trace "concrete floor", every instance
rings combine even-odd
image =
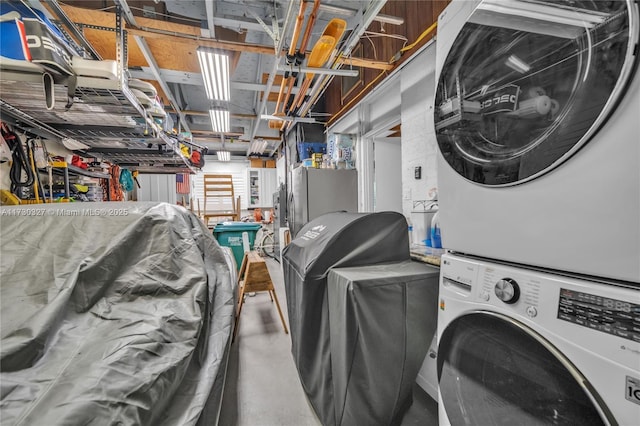
[[[262,292],[253,297],[247,297],[242,313],[236,338],[231,350],[219,423],[223,426],[321,426],[301,386],[291,352],[291,343],[290,336],[284,333],[277,311],[266,292]],[[437,425],[437,405],[418,385],[414,385],[413,404],[404,417],[401,426],[418,425],[426,426]],[[266,260],[288,326],[285,289],[280,264],[271,259]]]

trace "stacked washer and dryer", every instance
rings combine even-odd
[[[637,425],[640,421],[640,74],[638,67],[640,29],[638,1],[544,0],[454,0],[438,19],[434,122],[439,150],[438,177],[443,246],[451,251],[442,258],[439,296],[437,373],[439,384],[439,420],[441,425],[491,425],[576,424]]]

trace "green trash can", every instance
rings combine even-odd
[[[237,269],[240,269],[242,263],[244,252],[242,237],[242,232],[247,232],[249,240],[249,248],[253,249],[256,235],[261,226],[261,224],[243,222],[224,222],[216,225],[213,231],[213,234],[221,246],[225,246],[231,248],[237,265]]]

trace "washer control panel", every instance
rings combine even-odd
[[[481,265],[479,269],[482,286],[478,291],[478,297],[481,301],[504,306],[510,305],[517,311],[533,319],[538,315],[540,295],[541,280],[535,276],[519,273],[515,273],[507,269]]]
[[[640,305],[626,301],[613,299],[597,295],[561,288],[557,318],[563,320],[640,343]]]

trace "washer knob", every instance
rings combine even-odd
[[[495,293],[498,298],[505,303],[509,304],[513,304],[518,300],[520,295],[520,291],[519,286],[516,281],[510,278],[504,278],[497,282],[494,288]]]

